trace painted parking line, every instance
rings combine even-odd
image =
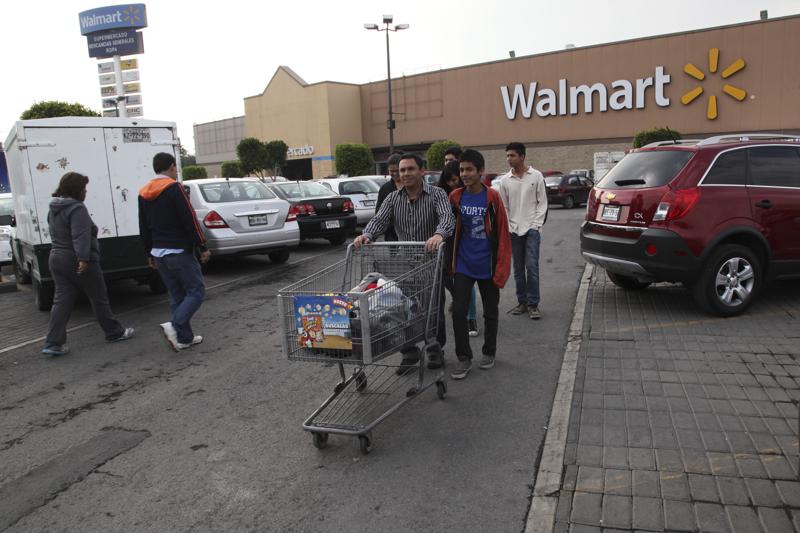
[[[278,274],[282,274],[291,268],[303,263],[328,255],[333,252],[328,251],[301,259],[295,261],[291,261],[279,268],[268,272],[260,272],[239,277],[212,285],[206,287],[206,292],[235,284],[246,282],[257,279],[266,275],[272,276]],[[123,316],[138,312],[152,307],[163,306],[168,303],[168,298],[166,298],[154,302],[119,313],[115,316]],[[39,342],[43,342],[46,336],[39,336],[34,338],[28,339],[14,345],[0,349],[1,354]],[[92,320],[74,326],[67,329],[68,334],[96,324],[96,320]]]

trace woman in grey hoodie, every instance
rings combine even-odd
[[[62,177],[50,203],[48,222],[52,244],[49,259],[49,268],[55,283],[55,294],[44,348],[41,353],[55,356],[64,355],[70,351],[66,344],[66,326],[79,293],[84,292],[91,303],[95,316],[105,333],[107,342],[119,341],[131,338],[134,332],[134,328],[124,328],[114,317],[110,307],[105,283],[100,265],[99,245],[97,237],[98,230],[92,221],[84,202],[88,177],[75,172],[69,172]]]

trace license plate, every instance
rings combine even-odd
[[[325,221],[324,225],[326,229],[332,229],[339,228],[340,226],[340,221],[338,220],[333,220],[331,221]]]
[[[267,215],[250,215],[248,217],[249,225],[252,226],[264,225],[268,224]]]
[[[373,200],[364,200],[363,202],[362,200],[362,205],[366,207],[371,207],[375,206],[375,201]]]
[[[600,219],[607,221],[618,221],[620,213],[620,206],[616,205],[604,205],[602,214]]]

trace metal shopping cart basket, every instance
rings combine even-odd
[[[357,250],[349,244],[345,258],[302,280],[279,291],[278,300],[283,331],[282,337],[284,353],[289,360],[322,363],[336,363],[340,378],[331,395],[303,424],[303,429],[312,433],[314,445],[321,450],[326,446],[331,433],[358,437],[362,453],[369,453],[372,446],[371,431],[396,410],[434,384],[440,400],[446,396],[443,370],[426,378],[424,354],[420,359],[417,369],[398,376],[398,365],[384,361],[402,348],[424,342],[426,348],[434,345],[438,328],[445,326],[437,321],[442,291],[443,246],[435,252],[426,252],[424,242],[391,242],[366,245]],[[348,377],[344,364],[355,365]]]

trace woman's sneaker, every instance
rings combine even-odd
[[[181,342],[176,343],[177,349],[179,350],[186,349],[203,342],[203,337],[199,335],[195,336],[194,336],[193,340],[189,343],[179,343]]]
[[[520,315],[525,313],[528,311],[528,307],[526,303],[518,303],[518,305],[511,309],[510,313],[514,315]]]
[[[451,378],[455,380],[460,380],[465,378],[471,369],[472,363],[473,362],[469,359],[465,360],[459,360],[454,371],[451,374]]]
[[[479,333],[477,322],[475,319],[472,319],[468,320],[468,335],[471,337],[477,337]]]
[[[71,351],[66,345],[51,345],[43,347],[42,353],[47,355],[54,356],[62,356],[67,354]]]
[[[494,365],[495,361],[495,356],[484,355],[483,356],[479,364],[479,368],[485,370],[491,369]]]

